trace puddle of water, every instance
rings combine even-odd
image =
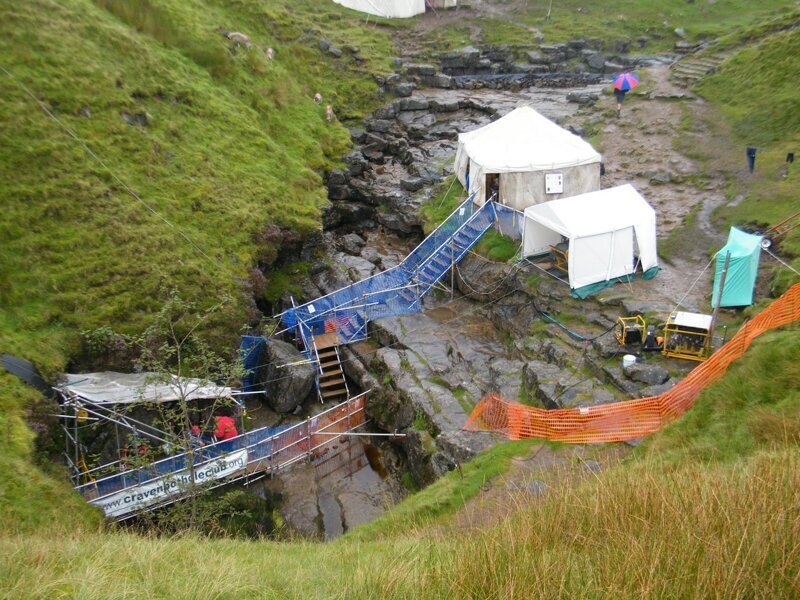
[[[437,307],[425,310],[424,314],[440,323],[445,323],[451,320],[457,316],[457,313],[450,307],[443,306],[441,307]]]
[[[311,465],[298,467],[282,476],[283,516],[291,526],[310,535],[323,535],[326,540],[334,539],[356,525],[371,521],[383,514],[394,498],[392,491],[394,485],[378,447],[364,442],[362,438],[351,437],[349,441],[343,441],[337,449]]]
[[[388,477],[389,473],[384,464],[382,456],[379,449],[375,446],[371,444],[364,444],[364,451],[367,459],[370,466],[382,479],[386,479]]]

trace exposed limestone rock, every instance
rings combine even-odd
[[[667,369],[659,365],[637,362],[632,365],[623,368],[624,375],[632,380],[652,386],[660,385],[666,382],[669,378],[669,373]]]
[[[266,393],[266,402],[275,412],[286,413],[291,412],[301,404],[312,391],[316,373],[314,367],[309,364],[296,364],[290,367],[277,368],[279,366],[301,362],[304,356],[292,345],[276,339],[269,339],[265,350],[267,365],[265,369]]]

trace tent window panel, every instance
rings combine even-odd
[[[574,288],[609,280],[632,272],[633,262],[633,227],[614,232],[610,232],[579,238],[573,240],[570,261],[570,284]]]
[[[527,217],[524,224],[524,239],[523,252],[525,257],[542,255],[550,252],[550,246],[558,244],[562,239],[562,235]]]
[[[608,277],[610,279],[632,273],[634,265],[634,243],[635,235],[632,227],[614,232],[612,252],[612,262]]]

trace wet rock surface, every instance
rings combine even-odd
[[[680,298],[682,273],[669,267],[653,282],[635,281],[624,289],[616,286],[583,303],[570,297],[568,287],[528,266],[496,264],[470,256],[443,283],[456,289],[429,294],[422,313],[369,323],[369,340],[346,349],[345,371],[355,388],[370,389],[367,411],[373,428],[404,433],[406,438],[385,443],[388,469],[396,480],[408,473],[418,485],[426,485],[497,441],[498,437],[461,431],[475,403],[488,391],[545,408],[581,407],[656,394],[674,385],[694,365],[666,360],[667,368],[650,365],[646,356],[636,370],[622,369],[622,356],[637,350],[619,346],[609,329],[617,316],[644,313],[666,316],[679,298],[696,308],[703,300],[696,295]],[[387,94],[396,96],[350,130],[355,149],[345,158],[346,168],[327,174],[329,205],[324,219],[325,231],[318,243],[330,263],[313,269],[303,294],[310,299],[398,264],[422,236],[418,208],[436,193],[436,184],[451,173],[458,132],[477,128],[525,103],[579,133],[601,130],[611,136],[631,133],[626,122],[605,121],[594,105],[603,95],[602,76],[632,62],[625,54],[633,42],[624,39],[612,46],[577,40],[568,44],[541,44],[523,49],[471,47],[434,59],[418,57],[396,60],[397,73],[380,82]],[[691,162],[673,154],[662,165],[664,152],[646,152],[644,145],[633,152],[626,143],[612,145],[603,188],[633,179],[638,189],[654,195],[664,236],[688,209],[689,203],[675,201],[692,169]],[[343,495],[320,488],[316,502],[294,508],[300,521],[321,523],[332,536],[345,530]],[[648,139],[659,139],[669,129],[667,120],[673,105],[658,105],[640,133]],[[656,89],[644,102],[676,97],[673,89],[663,84],[663,67],[672,57],[637,60],[656,67]],[[569,326],[563,328],[541,318],[542,310]],[[714,206],[716,190],[709,190],[709,206]],[[568,61],[577,72],[563,73]]]
[[[377,226],[404,236],[422,236],[421,225],[418,214],[420,206],[434,195],[436,185],[452,172],[452,160],[456,150],[458,133],[484,125],[523,104],[530,104],[549,118],[559,121],[575,113],[578,107],[596,102],[602,86],[599,80],[580,73],[548,73],[546,77],[527,73],[483,74],[479,67],[470,66],[471,75],[453,76],[439,72],[434,64],[408,64],[401,75],[412,79],[412,89],[399,94],[397,80],[384,81],[387,91],[400,95],[378,109],[360,125],[350,129],[354,150],[345,159],[347,170],[333,170],[327,174],[328,197],[331,202],[323,217],[325,229],[363,234]],[[511,68],[506,55],[497,50],[490,54]]]

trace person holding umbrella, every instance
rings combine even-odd
[[[616,108],[617,118],[620,118],[622,105],[624,101],[625,95],[628,91],[639,85],[639,79],[634,73],[624,72],[613,79],[613,86],[617,104]]]

